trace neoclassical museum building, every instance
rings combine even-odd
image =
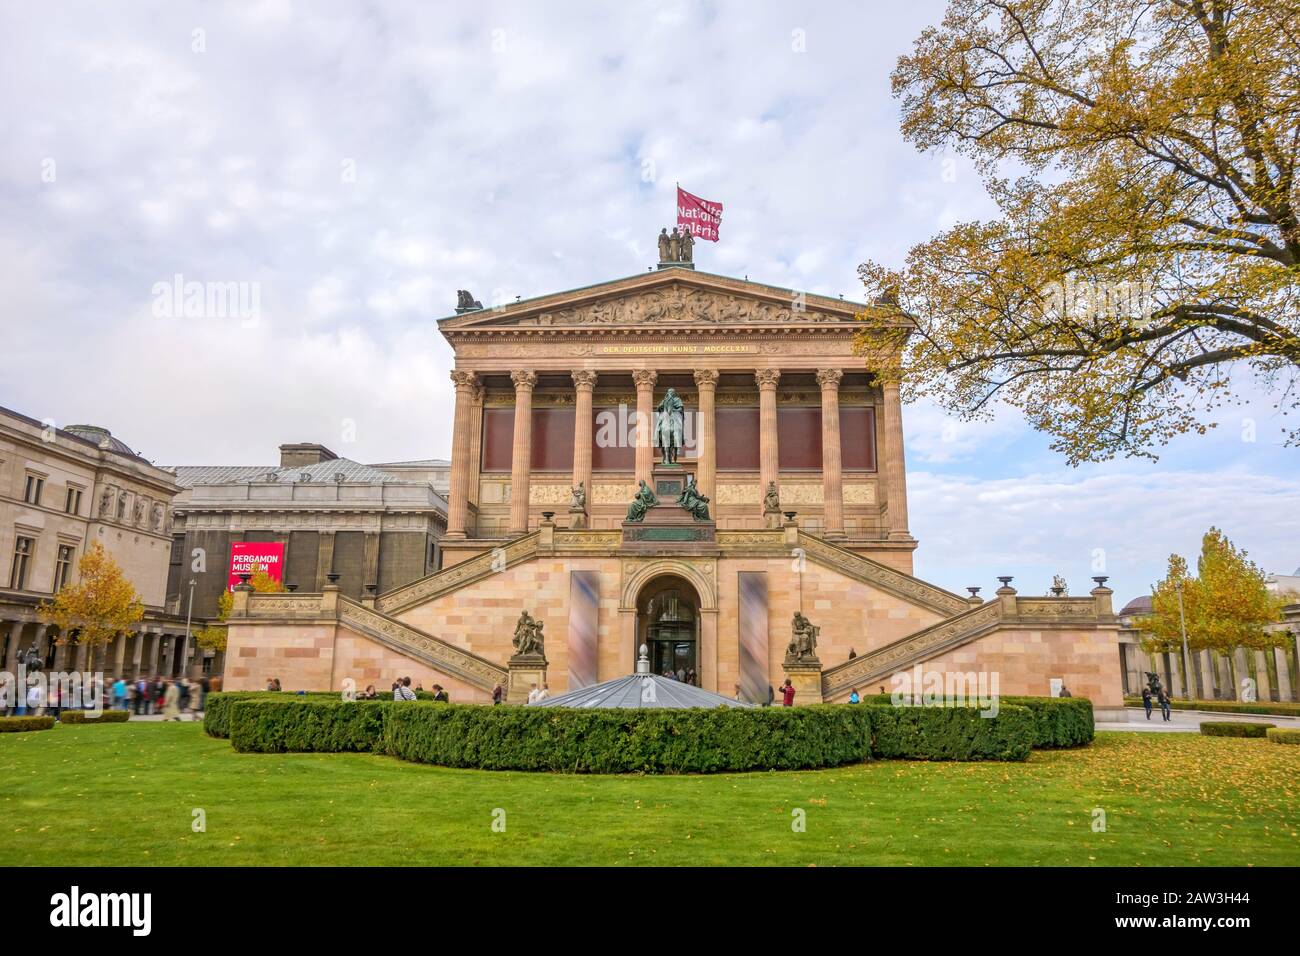
[[[1020,597],[1008,582],[987,598],[952,593],[912,576],[916,540],[909,530],[902,410],[897,386],[879,384],[852,345],[864,311],[906,326],[908,318],[890,303],[860,304],[697,271],[692,263],[663,263],[646,273],[485,310],[464,291],[455,313],[437,322],[454,352],[455,405],[446,531],[438,570],[383,592],[354,598],[327,584],[319,593],[261,594],[237,588],[227,651],[227,688],[259,688],[274,676],[288,689],[388,688],[395,676],[448,688],[454,701],[486,701],[500,682],[515,700],[542,681],[555,693],[634,673],[639,645],[646,644],[654,672],[684,675],[706,689],[761,702],[789,676],[797,688],[796,704],[845,700],[850,693],[888,691],[897,672],[997,673],[1000,693],[1046,695],[1062,683],[1106,713],[1122,706],[1116,624],[1104,579],[1085,597]],[[671,455],[656,446],[671,393],[680,403],[680,447]],[[543,626],[543,654],[517,654],[517,622],[524,611]]]

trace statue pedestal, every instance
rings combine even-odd
[[[764,510],[764,523],[766,528],[770,530],[780,530],[783,524],[783,514],[779,509],[776,510]]]
[[[583,530],[588,528],[588,516],[585,509],[577,508],[571,508],[569,512],[569,528],[573,530]]]
[[[796,659],[786,658],[783,667],[785,677],[790,680],[795,690],[794,705],[804,705],[819,704],[823,702],[822,691],[822,671],[820,661],[816,658]],[[778,689],[778,699],[780,694]]]
[[[527,704],[529,694],[534,684],[540,689],[546,683],[547,661],[543,655],[515,655],[507,660],[508,676],[507,703],[517,705]]]

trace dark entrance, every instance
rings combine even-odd
[[[692,682],[698,686],[700,682],[698,659],[699,627],[698,598],[693,588],[681,578],[670,577],[656,580],[643,591],[638,603],[638,643],[645,643],[648,648],[651,668],[654,673]]]

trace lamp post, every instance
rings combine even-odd
[[[1183,581],[1180,577],[1176,584],[1180,616],[1180,623],[1184,672],[1185,697],[1189,700],[1193,699],[1192,684],[1192,675],[1190,666],[1183,600]]]
[[[183,678],[186,664],[184,657],[189,654],[192,612],[193,596],[196,581],[192,577],[189,581],[189,592],[187,610],[187,616],[185,636],[185,641],[182,646],[181,675]]]

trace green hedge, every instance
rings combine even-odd
[[[97,718],[92,713],[82,710],[65,710],[60,713],[59,719],[60,723],[92,724],[126,722],[130,716],[130,712],[117,710],[103,710]]]
[[[1266,733],[1267,739],[1275,743],[1293,745],[1300,745],[1300,729],[1278,728],[1269,728]]]
[[[1196,710],[1208,712],[1267,715],[1300,716],[1300,702],[1251,702],[1204,700],[1189,700],[1176,698],[1171,700],[1171,710]],[[1143,707],[1141,697],[1128,696],[1124,698],[1125,705],[1131,707]],[[1159,705],[1153,698],[1153,708],[1158,709]]]
[[[294,699],[255,699],[234,701],[229,708],[228,722],[230,739],[235,750],[241,752],[279,753],[286,752],[340,752],[373,751],[381,740],[384,702],[358,701],[354,702]]]
[[[834,766],[879,757],[936,760],[1025,760],[1035,738],[1035,716],[1028,708],[1004,704],[997,718],[985,718],[972,708],[906,708],[827,705],[792,708],[667,710],[592,710],[341,701],[254,694],[225,701],[215,712],[236,750],[243,752],[313,751],[317,752],[374,751],[416,762],[481,769],[605,773],[701,773],[766,769],[792,770]]]
[[[23,732],[46,730],[51,729],[56,722],[53,716],[10,716],[8,717],[0,717],[0,733]]]
[[[284,701],[327,701],[342,702],[342,693],[337,691],[294,693],[296,692],[239,691],[235,692],[215,692],[208,695],[204,703],[204,727],[209,736],[221,738],[229,738],[229,708],[235,701],[260,699]],[[417,700],[432,701],[433,693],[421,690],[417,695]],[[377,702],[391,701],[391,691],[381,695]]]
[[[1200,734],[1208,736],[1242,738],[1264,738],[1270,728],[1275,728],[1275,724],[1251,722],[1203,722],[1200,726]]]
[[[1010,696],[998,697],[999,708],[1008,706],[1029,708],[1033,717],[1033,747],[1040,749],[1066,748],[1090,744],[1096,736],[1093,709],[1090,699],[1078,697],[1063,698]],[[862,703],[874,706],[893,706],[890,694],[878,694],[862,698]]]

